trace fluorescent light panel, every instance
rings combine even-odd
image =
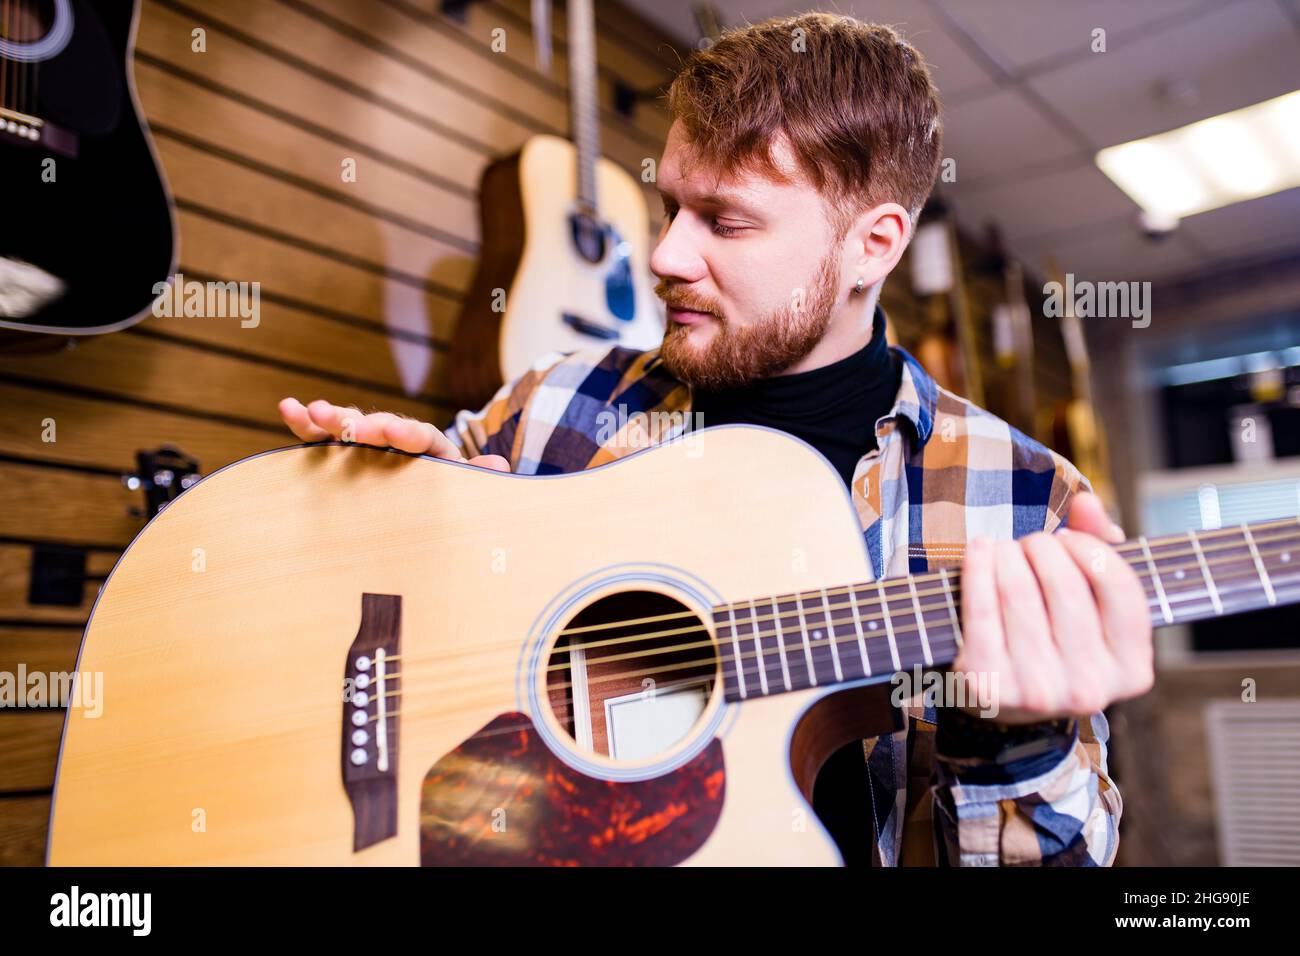
[[[1155,215],[1179,218],[1300,186],[1300,89],[1285,95],[1160,134],[1102,149],[1096,156],[1097,166],[1144,210]]]

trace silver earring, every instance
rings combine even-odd
[[[854,289],[855,293],[860,294],[864,291],[865,285],[865,280],[861,277],[859,277],[855,285]]]

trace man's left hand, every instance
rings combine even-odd
[[[1007,724],[1028,723],[1070,716],[1082,717],[1102,710],[1112,702],[1145,694],[1153,684],[1152,628],[1146,595],[1136,573],[1111,545],[1123,542],[1124,532],[1109,519],[1098,497],[1084,491],[1073,498],[1067,527],[1052,534],[1038,533],[1013,541],[970,540],[962,571],[962,648],[951,669],[971,675],[995,690],[991,706],[968,706],[962,709]]]

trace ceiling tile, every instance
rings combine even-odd
[[[854,0],[851,2],[814,4],[814,8],[846,13],[864,21],[885,23],[898,29],[910,43],[917,47],[930,65],[934,79],[945,99],[964,95],[976,90],[994,88],[996,78],[988,73],[972,55],[946,30],[943,20],[935,17],[927,6],[914,0]],[[791,5],[787,3],[769,3],[774,13],[789,11]]]
[[[1163,131],[1300,88],[1300,32],[1273,0],[1246,0],[1183,25],[1035,77],[1030,82],[1034,90],[1064,114],[1099,148]],[[1171,83],[1190,83],[1189,99],[1165,95],[1161,90]]]
[[[772,16],[788,16],[811,10],[822,10],[850,15],[864,21],[885,23],[895,27],[919,50],[931,65],[935,79],[945,97],[961,95],[977,89],[993,87],[994,80],[964,48],[945,29],[926,4],[911,0],[855,0],[851,2],[836,2],[829,0],[807,4],[793,4],[785,0],[733,0],[714,4],[725,27],[759,22]],[[624,0],[633,8],[673,34],[693,41],[698,34],[690,0]]]
[[[1135,205],[1097,169],[1090,165],[1071,165],[1055,173],[1012,182],[995,188],[962,193],[960,173],[956,183],[944,186],[943,195],[951,198],[958,216],[971,227],[991,219],[999,223],[1008,239],[1016,240],[1068,234],[1072,231],[1090,232],[1107,223],[1134,221],[1137,211]]]
[[[1242,257],[1254,252],[1273,250],[1300,249],[1300,187],[1207,212],[1184,219],[1179,226],[1200,245],[1216,256]]]
[[[1173,275],[1181,275],[1203,266],[1202,254],[1184,235],[1177,232],[1160,241],[1150,241],[1133,229],[1124,227],[1074,239],[1065,237],[1054,243],[1009,243],[1013,252],[1028,264],[1041,267],[1049,257],[1055,258],[1062,272],[1095,281],[1157,281]]]
[[[944,112],[944,155],[955,159],[957,180],[984,181],[998,178],[1010,169],[1076,155],[1078,151],[1071,142],[1016,90],[1008,88],[989,95],[970,100]]]
[[[1171,18],[1194,15],[1207,7],[1207,0],[1092,0],[1085,3],[1069,3],[1038,0],[939,0],[940,5],[987,51],[1013,71],[1056,57],[1090,53],[1094,28],[1105,29],[1108,42],[1113,38]]]

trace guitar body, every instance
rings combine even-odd
[[[537,358],[550,352],[586,349],[603,343],[644,350],[660,345],[664,327],[659,302],[649,282],[649,218],[641,189],[628,173],[606,158],[596,159],[595,172],[599,201],[599,224],[609,228],[606,232],[587,230],[575,222],[577,151],[571,143],[553,135],[533,136],[518,153],[487,166],[480,187],[481,253],[475,277],[466,295],[455,334],[449,381],[452,399],[461,407],[480,408],[502,384],[525,372]]]
[[[810,808],[813,780],[826,757],[849,740],[890,731],[889,684],[865,682],[728,702],[716,668],[700,715],[675,742],[652,754],[617,759],[577,744],[563,707],[554,707],[558,635],[575,617],[631,596],[685,609],[704,626],[694,646],[715,662],[712,605],[872,577],[852,503],[833,469],[806,445],[772,430],[730,426],[706,430],[583,473],[542,478],[511,475],[363,446],[311,445],[266,452],[205,477],[146,526],[114,568],[91,614],[78,663],[79,685],[103,674],[102,707],[69,707],[59,763],[47,853],[53,865],[837,864],[841,856]],[[354,713],[378,714],[383,699],[383,749],[378,724]],[[369,686],[371,700],[359,705],[358,686]],[[801,488],[800,507],[791,507],[790,488]],[[374,739],[357,746],[358,725]],[[765,480],[749,466],[763,459]]]
[[[0,180],[8,186],[5,207],[6,228],[0,232],[0,329],[7,330],[5,341],[16,342],[26,333],[81,335],[116,331],[144,318],[156,296],[155,285],[168,280],[176,265],[173,209],[135,93],[131,61],[138,2],[129,0],[46,0],[28,5],[30,39],[0,43],[0,63],[11,78],[3,102],[5,120],[0,131]],[[23,77],[21,94],[14,85],[17,74]]]

